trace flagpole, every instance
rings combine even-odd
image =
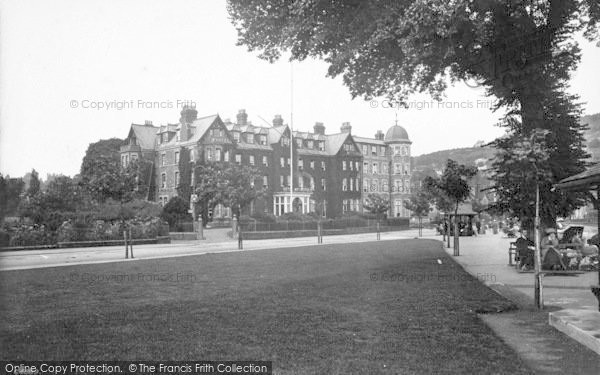
[[[290,212],[294,213],[293,212],[293,188],[294,184],[293,175],[293,167],[294,163],[293,156],[293,101],[293,86],[294,82],[293,77],[293,63],[294,62],[290,61],[290,119]]]

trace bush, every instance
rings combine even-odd
[[[167,222],[169,226],[174,227],[177,223],[181,221],[186,222],[192,222],[192,217],[188,211],[189,207],[188,203],[183,199],[179,197],[172,197],[164,207],[161,212],[160,217]]]
[[[276,220],[276,216],[271,213],[258,212],[250,216],[252,217],[252,218],[260,222],[267,223],[275,223],[277,219]]]
[[[43,245],[49,245],[55,243],[54,235],[43,225],[39,225],[35,224],[31,225],[21,224],[11,229],[13,230],[10,237],[9,246],[20,246]]]

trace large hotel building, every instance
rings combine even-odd
[[[250,123],[245,110],[240,110],[236,117],[236,122],[221,119],[218,114],[198,118],[196,108],[184,106],[179,123],[155,126],[149,120],[144,124],[132,124],[125,142],[121,149],[121,162],[125,166],[132,160],[143,159],[148,167],[147,189],[148,199],[164,204],[179,192],[177,188],[184,179],[193,187],[195,183],[194,168],[182,168],[181,163],[203,163],[213,161],[229,162],[253,166],[261,171],[262,178],[254,183],[263,187],[266,193],[250,205],[248,215],[258,212],[271,213],[278,216],[288,212],[308,213],[315,212],[331,218],[353,211],[362,212],[365,199],[369,193],[377,193],[389,198],[391,205],[388,216],[399,217],[408,217],[410,212],[404,208],[403,201],[410,197],[411,171],[410,152],[411,142],[405,129],[397,124],[389,128],[385,134],[379,130],[372,139],[353,135],[350,123],[343,123],[339,133],[326,134],[323,123],[316,122],[312,132],[291,131],[278,114],[272,121],[272,126],[257,126]],[[214,208],[213,216],[230,216],[230,208],[220,206]],[[293,168],[293,191],[290,195],[290,168]],[[180,159],[185,154],[186,160]]]

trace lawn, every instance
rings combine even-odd
[[[0,360],[271,360],[276,374],[320,374],[473,373],[530,373],[514,352],[477,318],[477,311],[494,311],[512,308],[510,303],[466,273],[445,254],[438,242],[427,240],[404,240],[214,254],[166,259],[0,272],[1,297]]]

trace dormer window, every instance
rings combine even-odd
[[[251,144],[254,143],[254,134],[249,133],[247,134],[246,135],[246,142]]]
[[[325,149],[325,142],[323,141],[319,141],[318,144],[318,148],[320,151],[324,151]]]
[[[309,149],[313,149],[314,147],[314,142],[312,140],[308,140],[310,141],[307,141],[307,146]]]
[[[235,142],[240,142],[240,133],[238,132],[233,132],[233,137]]]
[[[300,138],[296,138],[296,143],[298,148],[302,148],[303,144],[303,140]]]
[[[289,138],[287,137],[283,137],[282,136],[281,141],[282,146],[289,146],[290,142]]]
[[[267,143],[267,139],[265,135],[260,135],[260,139],[259,141],[260,145],[266,145]]]

